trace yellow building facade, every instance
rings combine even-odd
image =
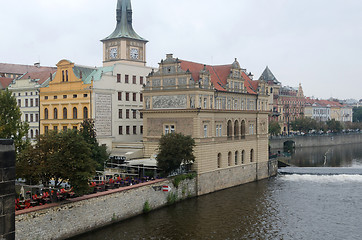
[[[95,69],[77,66],[73,63],[67,60],[60,60],[57,65],[57,71],[55,77],[50,81],[49,86],[40,88],[40,134],[43,134],[51,130],[56,130],[79,129],[83,120],[91,117],[91,100],[93,81],[89,84],[85,84],[82,80],[86,74],[93,71]]]

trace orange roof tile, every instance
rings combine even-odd
[[[0,89],[6,89],[12,81],[13,79],[10,78],[0,77]]]
[[[38,83],[39,84],[41,84],[45,82],[50,76],[51,73],[52,75],[57,71],[54,69],[48,69],[38,72],[29,72],[25,74],[25,75],[20,78],[23,79],[35,79],[39,80]]]
[[[194,81],[198,81],[199,79],[199,75],[200,71],[204,69],[205,66],[208,71],[209,71],[211,76],[211,80],[213,84],[215,89],[219,91],[225,91],[227,90],[223,87],[227,84],[227,79],[229,75],[231,70],[232,64],[226,65],[218,65],[214,66],[210,65],[206,65],[189,61],[184,60],[180,60],[181,65],[181,69],[185,71],[189,70],[191,73],[192,77]],[[258,83],[256,82],[258,81],[253,81],[243,72],[242,71],[242,75],[245,80],[245,85],[249,94],[256,94],[256,92],[257,86],[255,89],[253,86],[254,82]]]

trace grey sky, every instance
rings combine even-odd
[[[168,53],[173,53],[177,58],[209,64],[230,64],[237,58],[243,68],[254,73],[257,79],[267,65],[283,85],[296,86],[301,82],[305,95],[321,98],[336,97],[342,99],[350,98],[361,99],[362,41],[362,0],[247,0],[132,0],[134,29],[141,36],[149,40],[147,54],[147,65],[157,67],[157,63]],[[30,64],[40,60],[42,65],[53,66],[60,60],[64,58],[81,65],[102,66],[102,44],[99,40],[105,38],[114,30],[116,22],[115,17],[116,0],[0,0],[0,62]]]

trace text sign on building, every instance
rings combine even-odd
[[[100,136],[111,136],[112,134],[112,95],[106,94],[96,94],[95,97],[95,126],[97,131],[97,135]]]

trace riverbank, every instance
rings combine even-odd
[[[330,146],[347,144],[362,143],[362,132],[356,133],[349,133],[331,134],[317,135],[319,134],[311,135],[303,135],[305,136],[300,135],[284,136],[271,137],[269,140],[270,149],[283,149],[285,143],[289,141],[294,142],[295,149],[296,148],[313,147]]]

